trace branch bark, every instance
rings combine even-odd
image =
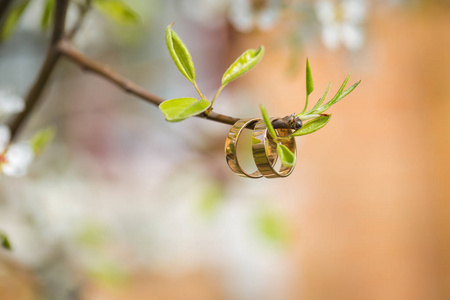
[[[12,2],[12,0],[1,0],[0,3],[0,24],[4,23],[3,22],[2,20],[6,14],[7,11]]]
[[[11,130],[11,140],[15,139],[26,121],[38,103],[42,93],[47,84],[48,80],[56,65],[56,64],[60,57],[61,53],[59,52],[58,43],[63,37],[64,33],[66,14],[69,0],[57,0],[54,15],[54,23],[50,46],[47,52],[45,60],[37,77],[29,92],[25,98],[26,107],[25,110],[13,118],[8,124]]]

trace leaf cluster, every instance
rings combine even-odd
[[[190,97],[186,98],[179,98],[167,100],[160,104],[159,108],[163,113],[166,120],[170,122],[178,122],[202,113],[207,113],[211,110],[214,103],[220,93],[227,84],[241,76],[253,68],[262,59],[264,52],[264,47],[262,46],[258,49],[250,49],[246,51],[233,62],[223,75],[221,84],[212,101],[209,101],[200,90],[196,82],[194,65],[191,54],[186,46],[176,32],[172,29],[173,23],[167,27],[165,36],[167,47],[171,57],[181,74],[187,78],[193,85],[200,97],[200,99]]]
[[[350,75],[348,75],[334,97],[325,104],[323,104],[328,94],[331,87],[331,82],[327,87],[321,98],[317,102],[311,110],[307,111],[309,95],[314,91],[314,87],[313,78],[310,65],[307,58],[306,65],[306,98],[305,105],[301,113],[297,115],[302,121],[310,120],[299,129],[292,133],[289,137],[303,136],[317,131],[325,126],[329,121],[332,115],[324,114],[329,108],[341,100],[349,94],[359,85],[360,81],[357,82],[349,88],[345,90],[345,88],[349,80]],[[260,107],[262,116],[271,137],[277,144],[277,152],[283,165],[287,166],[291,166],[295,164],[295,155],[287,147],[282,144],[282,140],[277,136],[266,110],[262,104]]]
[[[277,144],[277,153],[283,165],[289,167],[295,165],[296,159],[296,158],[295,154],[290,151],[282,142],[283,142],[282,138],[277,136],[276,132],[268,115],[265,106],[261,104],[260,107],[261,113],[271,139]]]
[[[339,89],[332,99],[325,104],[323,104],[331,88],[331,83],[329,83],[321,98],[319,99],[311,110],[307,111],[309,95],[314,91],[314,87],[312,74],[309,62],[307,58],[306,69],[306,100],[305,105],[301,113],[297,115],[302,121],[313,119],[307,123],[300,129],[294,132],[291,136],[299,136],[312,133],[324,127],[328,122],[331,117],[331,115],[324,114],[329,108],[341,100],[349,94],[359,85],[361,81],[358,81],[349,88],[345,90],[345,88],[351,75],[348,75]]]

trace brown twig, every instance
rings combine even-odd
[[[74,49],[69,40],[77,31],[83,20],[85,12],[80,15],[79,20],[69,33],[66,39],[64,37],[65,19],[69,0],[57,0],[55,9],[53,31],[50,46],[48,50],[46,58],[37,78],[25,99],[26,107],[24,111],[11,120],[8,124],[11,130],[11,140],[14,140],[27,119],[30,115],[38,103],[42,93],[47,84],[48,80],[62,54],[84,69],[92,72],[102,77],[123,90],[151,104],[158,105],[165,100],[149,92],[143,88],[117,73],[107,66],[100,63],[90,58]],[[203,113],[196,116],[218,122],[231,125],[237,122],[239,118],[223,115],[210,110],[208,113]],[[297,117],[291,116],[278,119],[272,123],[275,128],[287,128],[298,129],[301,122]],[[87,5],[89,5],[89,0],[86,1]]]
[[[54,23],[52,36],[51,43],[51,47],[57,49],[57,43],[63,38],[65,27],[65,23],[69,0],[57,0],[54,15]]]
[[[12,0],[0,0],[0,32],[2,32],[4,24],[5,24],[6,16],[8,12],[10,7],[13,2]],[[4,39],[0,39],[0,43],[2,43]]]
[[[102,64],[90,58],[73,48],[70,42],[66,40],[62,40],[58,43],[60,52],[70,60],[85,70],[97,74],[120,88],[124,91],[133,95],[151,104],[158,105],[162,103],[165,100],[149,92],[143,88],[117,73],[113,71],[110,67]],[[232,125],[237,122],[239,118],[228,116],[211,111],[207,114],[204,113],[197,116],[199,117],[226,124]],[[290,123],[291,116],[280,119],[274,122],[274,128],[294,128],[292,123]]]
[[[8,10],[9,7],[13,1],[11,0],[1,0],[0,3],[0,24],[4,22],[2,20]]]
[[[64,32],[66,14],[69,0],[57,0],[54,15],[53,31],[52,33],[51,42],[44,62],[36,80],[25,98],[26,107],[25,110],[13,118],[8,124],[11,130],[11,140],[14,140],[25,122],[38,103],[41,95],[57,62],[60,57],[60,53],[58,47],[58,41],[62,39]]]

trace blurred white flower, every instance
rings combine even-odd
[[[26,175],[28,168],[34,157],[34,154],[30,144],[28,143],[18,143],[9,145],[11,134],[9,127],[4,125],[0,125],[0,170],[3,174],[14,177],[20,177]]]
[[[335,50],[341,43],[347,48],[352,51],[357,51],[361,49],[364,43],[365,38],[362,24],[366,17],[367,4],[365,0],[343,0],[337,3],[329,0],[320,0],[316,2],[315,8],[318,18],[322,26],[321,33],[323,42],[328,49]]]
[[[281,0],[231,0],[229,12],[229,19],[232,25],[239,31],[244,32],[248,32],[254,29],[255,27],[261,30],[267,30],[273,27],[280,18]]]
[[[226,12],[229,5],[230,0],[182,0],[180,4],[184,12],[187,17],[210,28],[219,27],[225,24],[226,18]]]
[[[25,102],[23,98],[18,95],[15,94],[5,90],[0,90],[0,116],[6,114],[12,114],[19,113],[23,111],[25,107]]]

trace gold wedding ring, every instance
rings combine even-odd
[[[288,167],[282,165],[280,169],[277,171],[272,160],[268,156],[276,148],[276,143],[268,134],[267,128],[263,120],[261,120],[256,123],[253,133],[252,142],[252,151],[255,162],[260,173],[267,178],[288,177],[292,172],[295,166]],[[280,142],[296,155],[296,146],[295,139],[293,137],[286,139],[280,139]],[[282,138],[287,137],[292,133],[291,129],[276,129],[278,136]]]
[[[230,130],[227,137],[225,144],[225,151],[226,159],[227,163],[232,171],[240,176],[244,177],[255,178],[260,178],[263,176],[260,171],[256,170],[255,172],[249,174],[242,169],[239,163],[236,152],[237,148],[237,145],[240,135],[245,128],[251,125],[260,121],[260,118],[253,118],[251,119],[242,119],[235,123]],[[273,147],[267,151],[268,153],[266,158],[267,164],[275,164],[277,158],[276,149],[276,144],[274,149]]]

